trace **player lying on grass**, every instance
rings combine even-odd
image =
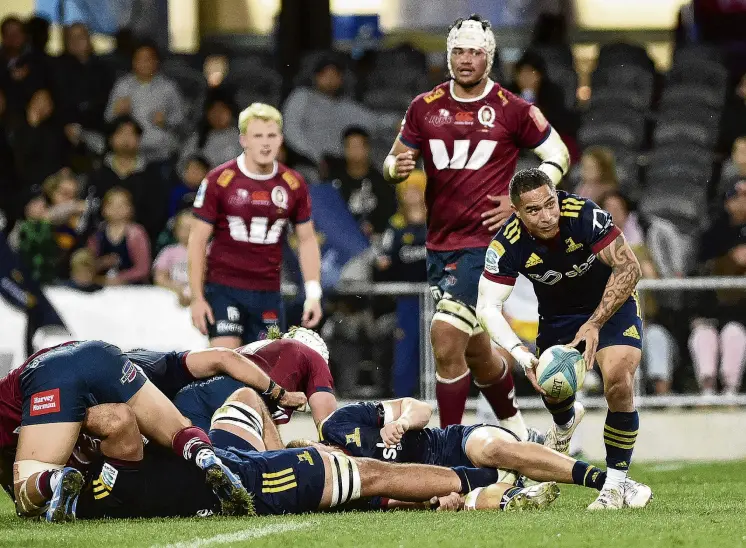
[[[604,428],[607,474],[603,488],[589,509],[617,509],[627,506],[645,506],[653,496],[649,487],[629,480],[627,475],[639,427],[639,420],[633,397],[633,378],[641,360],[642,320],[635,288],[641,275],[640,266],[621,231],[613,224],[611,215],[589,200],[556,189],[551,179],[540,169],[526,169],[516,173],[509,184],[513,213],[491,242],[486,254],[484,271],[479,283],[478,319],[493,341],[510,352],[521,365],[553,417],[554,424],[547,434],[546,445],[567,454],[571,436],[585,412],[573,395],[561,401],[549,397],[536,381],[537,358],[528,351],[502,315],[502,306],[509,296],[518,275],[523,273],[532,283],[538,300],[540,320],[537,341],[537,353],[559,344],[583,347],[586,366],[591,369],[597,359],[604,381],[604,393],[609,407]]]
[[[574,484],[602,490],[607,473],[589,464],[535,443],[521,441],[515,434],[501,427],[487,424],[465,425],[452,425],[445,428],[426,428],[433,413],[430,405],[412,398],[404,398],[381,402],[362,402],[341,407],[321,423],[319,436],[323,443],[338,447],[350,455],[396,462],[413,462],[446,466],[473,466],[500,469],[502,481],[514,481],[516,473],[535,481]],[[292,448],[312,444],[302,439],[289,444]]]
[[[75,448],[87,410],[96,404],[109,403],[125,403],[131,407],[139,429],[150,439],[168,448],[206,474],[207,482],[222,501],[225,514],[241,514],[248,510],[249,495],[238,480],[214,453],[211,441],[203,430],[192,426],[189,422],[127,356],[117,347],[101,341],[82,341],[68,343],[39,351],[0,381],[0,444],[5,448],[16,448],[13,469],[13,489],[18,515],[31,516],[46,512],[46,518],[51,521],[64,519],[70,499],[66,494],[80,488],[82,476],[73,469],[63,469]]]
[[[305,393],[314,420],[317,425],[337,408],[337,402],[333,392],[333,381],[328,364],[329,352],[324,341],[317,333],[305,328],[293,327],[283,336],[278,331],[270,330],[268,339],[252,343],[235,350],[256,364],[271,378],[286,389]],[[258,386],[242,382],[234,376],[220,376],[205,381],[192,383],[179,392],[174,399],[175,406],[195,425],[208,430],[214,413],[233,392],[245,385],[254,388]],[[276,424],[283,424],[289,421],[294,409],[282,400],[276,405],[269,404]]]
[[[557,484],[543,484],[527,489],[519,489],[507,484],[495,484],[495,470],[458,467],[451,469],[425,465],[396,465],[363,458],[356,458],[311,447],[265,452],[265,441],[271,438],[263,428],[263,402],[247,389],[242,389],[229,398],[215,416],[211,433],[218,455],[242,480],[252,494],[255,513],[260,515],[298,513],[344,507],[362,499],[372,498],[365,508],[385,508],[389,499],[424,503],[441,496],[445,507],[452,508],[461,503],[455,493],[466,493],[475,488],[486,487],[487,496],[480,496],[480,505],[511,510],[545,507],[558,496]],[[119,432],[105,432],[109,439],[119,439],[119,445],[105,448],[106,458],[93,469],[94,480],[83,491],[77,504],[77,516],[83,519],[100,518],[155,517],[207,515],[217,512],[219,506],[214,494],[204,487],[202,474],[167,452],[147,447],[144,454],[138,435],[135,421],[124,416],[115,421],[98,421],[104,426],[110,424]]]

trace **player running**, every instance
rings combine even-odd
[[[584,414],[584,409],[574,396],[561,401],[550,399],[537,383],[535,368],[538,362],[511,329],[502,314],[502,306],[510,294],[518,274],[522,273],[532,282],[538,300],[540,320],[537,341],[537,355],[550,346],[559,344],[584,345],[584,357],[589,370],[597,360],[604,379],[604,393],[609,406],[604,429],[607,473],[603,489],[588,509],[613,509],[645,506],[652,497],[651,488],[628,479],[627,474],[640,422],[633,400],[633,378],[641,359],[642,323],[635,288],[641,274],[639,264],[621,232],[612,222],[611,215],[591,201],[556,189],[551,179],[541,170],[530,169],[517,172],[510,182],[510,196],[514,212],[491,243],[486,255],[484,272],[479,283],[478,319],[493,340],[512,354],[543,399],[555,422],[546,437],[546,445],[567,454],[571,436]]]
[[[338,407],[333,391],[333,381],[328,364],[329,353],[326,344],[318,334],[308,329],[294,327],[281,338],[258,341],[237,349],[239,353],[253,362],[276,383],[296,394],[305,393],[314,420],[317,425]],[[232,393],[245,385],[253,388],[257,386],[242,382],[236,376],[218,376],[207,380],[190,384],[178,393],[174,399],[177,409],[195,425],[207,430],[215,412]],[[269,402],[275,424],[283,424],[289,421],[294,409],[284,401]],[[290,403],[298,403],[295,399]]]
[[[520,489],[507,484],[493,484],[497,477],[495,470],[463,467],[443,468],[425,465],[396,465],[334,453],[312,447],[265,452],[259,410],[255,406],[239,405],[232,396],[216,413],[210,434],[222,459],[241,477],[253,495],[254,508],[257,514],[293,514],[347,506],[359,509],[387,509],[389,499],[425,504],[437,497],[452,501],[455,493],[480,493],[472,490],[482,487],[491,496],[482,496],[471,505],[477,509],[521,510],[547,507],[559,495],[555,484],[541,488]],[[217,510],[217,499],[205,487],[199,471],[185,466],[170,454],[148,451],[147,456],[139,446],[137,453],[120,451],[115,445],[96,469],[92,483],[80,496],[77,515],[81,518],[122,517],[156,517],[210,515]],[[109,437],[117,439],[121,447],[128,448],[138,441],[137,428],[119,421],[119,432],[109,432]],[[361,506],[353,504],[372,497]]]
[[[456,21],[450,29],[447,40],[448,64],[452,79],[415,98],[408,109],[399,134],[384,164],[384,177],[393,184],[405,180],[413,170],[419,156],[423,159],[428,181],[426,192],[428,211],[427,257],[428,281],[437,304],[431,327],[431,337],[436,363],[436,392],[441,426],[460,423],[469,391],[469,372],[502,423],[526,440],[528,433],[513,398],[512,357],[501,349],[493,349],[476,318],[477,289],[484,262],[485,251],[495,231],[511,213],[507,196],[508,184],[515,168],[520,149],[529,148],[542,159],[541,170],[557,184],[566,173],[569,162],[568,151],[558,134],[548,123],[538,108],[517,97],[489,78],[495,54],[495,39],[488,22],[475,14],[468,19]]]
[[[451,467],[458,466],[495,468],[500,470],[500,481],[511,483],[516,481],[516,473],[536,481],[575,484],[601,490],[606,474],[597,468],[537,444],[523,442],[513,433],[503,428],[489,424],[451,425],[445,428],[427,428],[433,411],[430,404],[411,398],[378,402],[362,402],[341,407],[321,423],[318,436],[322,442],[339,448],[351,455],[395,462],[411,462]],[[291,442],[288,446],[300,446],[309,442]]]
[[[292,223],[297,236],[300,267],[305,281],[304,326],[315,327],[321,319],[320,252],[311,216],[311,203],[306,183],[300,174],[279,163],[276,159],[282,143],[282,119],[279,111],[270,105],[254,103],[239,115],[240,142],[245,151],[239,157],[211,171],[201,185],[194,202],[195,222],[192,226],[188,246],[189,280],[192,296],[191,311],[193,324],[205,335],[209,335],[211,345],[232,348],[254,341],[271,325],[282,325],[284,314],[280,289],[280,272],[284,237],[288,223]]]
[[[19,515],[32,516],[46,512],[47,521],[64,521],[74,509],[72,498],[82,484],[82,475],[76,470],[65,466],[74,450],[88,409],[98,403],[125,403],[131,407],[141,431],[150,439],[173,450],[202,471],[206,471],[208,484],[221,499],[225,514],[241,514],[248,510],[249,497],[239,480],[220,462],[205,431],[191,426],[173,405],[117,347],[101,341],[81,341],[68,343],[39,351],[0,381],[0,441],[4,447],[16,445],[13,479],[16,507]]]

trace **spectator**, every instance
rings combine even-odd
[[[329,178],[333,186],[338,189],[364,234],[369,238],[374,234],[382,234],[387,227],[389,218],[396,212],[396,200],[394,188],[385,181],[382,175],[372,164],[370,156],[370,137],[367,131],[360,127],[354,126],[346,129],[343,135],[344,149],[344,159],[329,159]]]
[[[45,198],[36,187],[29,195],[29,199],[24,208],[24,219],[18,222],[9,237],[9,244],[17,250],[22,262],[28,270],[30,277],[39,284],[51,283],[56,277],[58,263],[60,254],[55,242],[52,225],[49,219],[49,212]]]
[[[74,23],[64,29],[64,52],[57,60],[56,86],[62,120],[65,125],[65,131],[69,138],[74,137],[78,140],[83,129],[104,133],[104,114],[113,82],[107,67],[94,53],[88,29],[84,23]]]
[[[45,85],[45,77],[43,68],[33,54],[28,46],[26,32],[23,22],[15,16],[8,16],[0,24],[0,37],[2,41],[0,48],[0,87],[5,89],[9,113],[21,112],[35,91]]]
[[[176,218],[174,229],[177,243],[169,245],[162,249],[158,255],[153,266],[153,277],[156,285],[171,290],[177,295],[179,302],[182,306],[189,306],[191,298],[188,282],[187,259],[187,246],[192,220],[191,211],[182,211]]]
[[[578,128],[579,122],[577,115],[566,108],[563,89],[557,84],[551,81],[547,74],[545,61],[539,54],[531,50],[527,50],[514,66],[513,80],[507,89],[538,107],[552,125],[565,140],[570,139],[574,140]]]
[[[175,185],[171,191],[169,201],[168,214],[169,218],[173,217],[178,212],[186,208],[191,208],[198,189],[210,169],[208,162],[204,157],[198,155],[194,155],[187,158],[185,163],[181,180]]]
[[[315,165],[321,162],[324,155],[343,157],[342,140],[344,129],[354,125],[362,126],[368,130],[375,128],[378,122],[374,114],[362,105],[352,100],[340,96],[343,85],[343,68],[340,63],[331,57],[324,57],[316,66],[314,72],[314,88],[297,87],[290,94],[285,103],[283,111],[285,140],[289,147]]]
[[[670,392],[674,362],[677,347],[675,339],[671,332],[658,321],[664,319],[665,315],[659,313],[659,307],[652,292],[646,292],[641,308],[644,312],[644,336],[646,343],[643,347],[643,361],[645,365],[647,379],[651,384],[656,395],[666,394]],[[626,197],[619,192],[613,191],[602,196],[598,204],[611,214],[614,224],[622,230],[628,243],[638,259],[642,270],[643,279],[659,279],[659,273],[646,245],[643,232],[635,212],[631,210],[630,204]]]
[[[0,210],[3,210],[8,216],[8,226],[12,226],[20,208],[19,197],[20,188],[16,179],[14,152],[9,139],[9,129],[7,123],[7,111],[6,107],[5,94],[0,87],[0,166],[3,166],[0,170]]]
[[[53,69],[53,64],[54,60],[47,52],[47,48],[50,36],[50,28],[51,24],[49,20],[39,16],[33,16],[25,22],[25,32],[27,37],[29,53],[42,70],[45,78],[45,82],[50,83],[50,76]]]
[[[85,248],[81,248],[74,252],[70,259],[70,279],[64,285],[83,292],[96,292],[104,287],[96,282],[96,259],[89,249]]]
[[[151,261],[151,250],[147,234],[142,226],[133,222],[134,213],[132,195],[124,188],[114,187],[105,194],[102,204],[102,215],[104,222],[89,240],[88,247],[96,259],[96,270],[98,274],[105,274],[101,283],[108,286],[128,284],[147,283],[149,276]]]
[[[87,220],[80,218],[87,212],[88,206],[86,201],[80,199],[80,188],[78,182],[69,170],[65,169],[48,177],[42,187],[48,206],[48,217],[53,226],[54,239],[60,254],[60,264],[61,268],[58,273],[61,278],[67,278],[69,258],[73,250],[80,246],[81,233]]]
[[[724,163],[721,175],[721,180],[719,185],[717,198],[719,199],[730,189],[734,188],[737,183],[741,181],[746,181],[746,134],[740,136],[734,140],[732,147],[730,158]],[[744,132],[746,132],[746,123],[743,127]]]
[[[240,155],[242,151],[239,141],[239,132],[236,121],[235,112],[235,106],[232,101],[224,92],[213,92],[205,103],[204,114],[197,130],[187,141],[182,151],[182,159],[180,163],[184,163],[186,159],[194,155],[199,155],[207,159],[210,170]]]
[[[728,154],[731,150],[734,142],[738,137],[743,135],[746,130],[746,72],[739,79],[732,96],[726,105],[720,124],[720,132],[718,146],[718,151],[724,154]]]
[[[156,46],[150,43],[143,43],[135,49],[132,59],[132,72],[118,79],[115,84],[110,96],[106,111],[106,120],[110,121],[121,115],[130,115],[143,127],[142,142],[142,154],[145,159],[152,162],[168,160],[176,151],[179,145],[178,130],[184,120],[184,103],[175,83],[165,76],[159,73],[159,56]]]
[[[55,115],[55,107],[50,91],[46,89],[38,89],[31,97],[26,107],[26,120],[11,135],[11,142],[14,152],[16,169],[22,184],[27,188],[41,184],[47,176],[58,171],[68,163],[69,149],[69,144]]]
[[[721,385],[725,394],[736,394],[740,389],[746,357],[746,329],[743,324],[746,302],[743,291],[733,290],[719,290],[703,306],[702,314],[694,319],[688,343],[700,387],[705,395],[714,394],[719,370],[721,379]],[[746,182],[740,182],[726,195],[723,210],[702,237],[699,258],[705,265],[705,273],[717,275],[746,275]]]
[[[427,230],[426,223],[427,213],[424,194],[425,186],[425,175],[420,171],[414,171],[408,179],[397,187],[401,212],[393,218],[390,226],[384,234],[381,252],[376,261],[376,268],[382,274],[377,277],[391,281],[426,282],[426,250],[425,246]],[[414,395],[418,377],[418,365],[420,361],[420,321],[419,298],[415,296],[402,296],[397,299],[396,304],[397,323],[392,376],[396,397],[406,397]]]
[[[144,226],[152,241],[166,224],[169,192],[168,181],[164,179],[156,166],[148,165],[140,153],[141,126],[131,117],[125,115],[115,118],[110,127],[108,140],[111,151],[104,159],[102,167],[92,173],[89,178],[89,183],[97,197],[101,197],[109,190],[115,187],[121,187],[130,192],[133,198],[135,219]]]
[[[614,154],[611,149],[601,146],[591,146],[584,151],[580,163],[580,183],[574,192],[597,203],[604,194],[617,190],[619,186]]]

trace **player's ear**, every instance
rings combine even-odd
[[[242,147],[242,148],[246,149],[247,147],[247,138],[246,134],[243,133],[239,135],[239,142]]]

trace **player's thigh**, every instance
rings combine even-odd
[[[127,403],[133,410],[137,420],[137,425],[144,436],[155,441],[163,446],[170,447],[175,434],[184,428],[190,426],[190,422],[179,412],[171,401],[151,382],[147,381],[142,387]]]
[[[475,426],[473,430],[469,432],[464,444],[465,453],[468,459],[477,467],[490,467],[497,468],[502,466],[501,457],[511,450],[511,446],[520,442],[515,434],[506,429],[500,427],[489,425]]]
[[[208,335],[212,346],[222,346],[230,348],[236,348],[241,345],[244,333],[245,314],[241,300],[241,290],[218,284],[205,284],[205,298],[212,310],[215,322],[208,325]]]
[[[642,354],[641,349],[632,346],[624,345],[615,345],[606,347],[596,352],[596,360],[602,373],[605,387],[619,383],[627,383],[631,385],[633,378],[641,360]]]
[[[636,298],[632,297],[603,325],[599,335],[599,343],[596,358],[603,375],[605,385],[614,384],[621,382],[630,382],[642,359],[643,327]]]
[[[20,428],[15,460],[19,461],[26,460],[35,460],[50,464],[63,465],[67,463],[78,439],[81,426],[81,422],[66,422],[62,423],[53,423],[26,425]]]
[[[284,326],[284,306],[281,293],[268,291],[246,291],[243,303],[244,320],[243,342],[247,344],[266,337],[268,330],[274,327],[282,330]]]

